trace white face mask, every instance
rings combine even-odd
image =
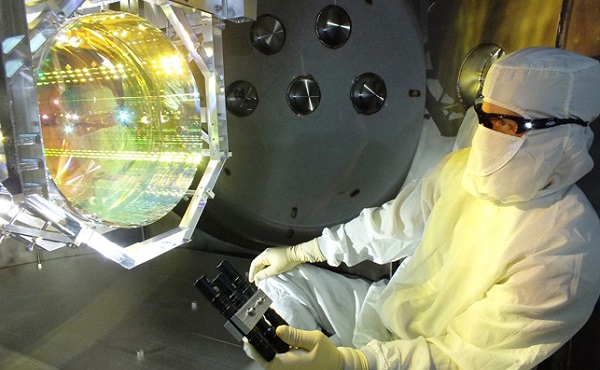
[[[506,165],[517,153],[525,141],[524,137],[513,136],[498,132],[478,125],[472,140],[471,146],[472,146],[468,161],[467,168],[472,175],[484,177],[492,174],[496,172]]]
[[[552,193],[571,185],[593,168],[593,163],[587,151],[589,147],[586,144],[592,131],[583,127],[577,128],[572,125],[566,125],[560,127],[531,131],[520,137],[503,134],[481,126],[476,130],[461,184],[468,192],[477,197],[495,200],[505,204],[527,201],[537,197]]]

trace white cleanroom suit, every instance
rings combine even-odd
[[[589,127],[568,124],[551,128],[528,131],[523,137],[511,136],[480,126],[476,129],[471,147],[451,153],[423,179],[407,184],[396,198],[380,207],[366,209],[355,219],[345,224],[325,229],[317,241],[321,254],[330,265],[353,264],[366,260],[385,263],[407,257],[388,282],[371,283],[346,277],[309,265],[300,265],[285,273],[260,281],[259,286],[276,301],[273,306],[293,326],[303,329],[321,328],[335,334],[335,341],[342,346],[358,348],[366,358],[370,369],[530,369],[547,357],[577,332],[589,318],[600,293],[600,221],[592,206],[575,182],[592,169],[593,164],[588,152],[593,135]],[[519,91],[519,83],[538,83],[541,89],[556,71],[548,68],[547,61],[559,66],[569,87],[561,90],[570,96],[555,100],[559,110],[566,107],[570,114],[589,122],[600,114],[600,68],[589,58],[582,59],[575,70],[560,64],[565,52],[555,49],[533,48],[498,61],[498,67],[490,69],[491,80],[501,79],[504,72],[510,71],[515,90],[507,95],[484,88],[484,98],[495,98],[495,103],[529,118],[549,117],[556,105],[543,99],[536,101],[523,97],[513,106],[506,106]],[[587,73],[574,79],[597,79],[581,93],[570,78],[588,68]],[[569,102],[585,92],[594,95],[595,106],[582,106]]]
[[[564,343],[581,328],[591,313],[600,291],[600,245],[600,222],[582,192],[572,183],[554,183],[555,193],[508,205],[468,193],[462,186],[470,148],[452,154],[426,178],[409,186],[394,200],[380,208],[364,210],[358,218],[344,225],[326,230],[318,240],[323,254],[331,266],[344,262],[351,266],[366,259],[382,263],[396,260],[410,253],[422,235],[423,239],[416,251],[399,268],[387,285],[379,282],[366,287],[363,281],[351,280],[311,266],[301,266],[299,271],[266,280],[260,285],[277,302],[273,307],[291,320],[289,325],[309,329],[323,325],[326,330],[335,330],[343,345],[359,348],[365,353],[373,369],[453,369],[529,369]],[[304,316],[304,308],[286,304],[290,293],[298,301],[319,304]],[[304,276],[298,283],[282,282],[296,275]],[[569,126],[566,130],[586,130]],[[478,131],[492,131],[482,127]]]

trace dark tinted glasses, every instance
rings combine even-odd
[[[542,129],[565,124],[575,124],[583,126],[587,126],[587,123],[579,119],[562,119],[552,118],[530,119],[518,116],[489,113],[484,112],[481,108],[481,104],[474,105],[474,107],[480,123],[488,128],[493,129],[493,123],[498,120],[508,119],[514,121],[517,125],[516,135],[534,129]]]

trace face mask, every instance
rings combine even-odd
[[[479,125],[476,130],[472,140],[471,151],[468,161],[467,168],[472,175],[479,176],[487,176],[496,172],[508,163],[514,157],[525,141],[523,137],[518,137],[509,135],[492,130]]]
[[[533,130],[521,137],[511,136],[480,126],[475,133],[462,182],[463,187],[474,196],[493,200],[508,204],[530,200],[536,197],[551,193],[570,185],[590,170],[593,165],[585,144],[585,135],[581,134],[585,128],[577,129],[570,127],[558,127],[545,130]]]

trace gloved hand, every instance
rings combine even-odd
[[[337,348],[322,332],[317,330],[313,331],[306,331],[293,328],[286,326],[279,326],[276,330],[277,335],[284,341],[293,347],[285,353],[277,354],[271,362],[264,360],[256,350],[244,339],[244,350],[248,356],[252,358],[262,367],[267,370],[313,370],[317,369],[330,370],[368,370],[368,364],[366,358],[362,352],[356,349],[344,347]]]
[[[302,263],[309,262],[324,262],[326,259],[322,254],[316,238],[307,242],[293,246],[287,247],[280,247],[268,248],[255,258],[251,263],[249,271],[249,282],[257,282],[272,276],[288,271]]]

